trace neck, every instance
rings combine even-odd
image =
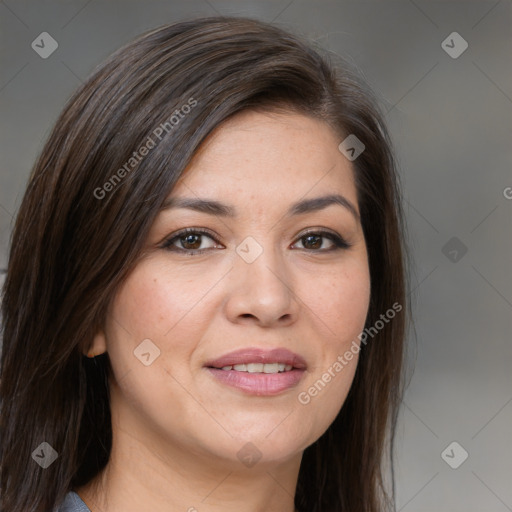
[[[166,442],[165,451],[161,449],[163,443],[145,437],[138,435],[133,429],[125,430],[113,421],[113,444],[109,462],[103,471],[89,483],[76,490],[92,512],[138,512],[145,509],[154,512],[232,512],[249,509],[254,512],[294,512],[294,497],[302,453],[287,461],[258,463],[251,468],[243,467],[238,460],[219,460],[198,450],[192,451],[179,445]]]

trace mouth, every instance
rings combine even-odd
[[[289,364],[276,362],[274,363],[252,363],[244,364],[228,365],[221,368],[220,369],[226,371],[234,370],[235,371],[251,373],[258,373],[273,374],[291,371],[294,367]],[[220,368],[213,367],[209,367],[218,369]]]
[[[238,350],[225,355],[215,360],[207,362],[204,366],[217,381],[225,385],[237,388],[246,393],[261,396],[278,394],[297,385],[304,375],[306,368],[306,362],[302,357],[286,349],[263,350],[255,348]]]

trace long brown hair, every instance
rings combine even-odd
[[[294,502],[301,512],[379,511],[393,507],[393,488],[386,483],[384,465],[387,453],[392,461],[394,431],[402,389],[402,364],[406,320],[403,223],[392,145],[375,97],[364,83],[340,58],[336,64],[296,36],[268,24],[245,18],[214,17],[181,22],[150,31],[116,52],[100,66],[70,99],[59,118],[33,170],[14,226],[2,303],[3,347],[1,362],[0,512],[48,512],[62,500],[67,492],[88,482],[107,464],[112,442],[108,386],[110,364],[107,353],[90,360],[83,355],[105,318],[111,298],[139,258],[147,233],[164,201],[206,136],[232,115],[247,109],[296,111],[327,122],[343,141],[351,133],[364,143],[365,149],[353,162],[362,224],[368,251],[372,293],[366,325],[370,329],[395,302],[404,308],[362,348],[353,384],[339,415],[320,439],[304,450]],[[59,454],[57,460],[44,470],[31,455],[45,441]],[[140,159],[140,149],[152,139],[155,146]]]

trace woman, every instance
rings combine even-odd
[[[392,462],[393,434],[400,397],[406,308],[400,199],[390,139],[371,93],[345,66],[338,70],[296,37],[270,25],[250,19],[218,17],[184,22],[155,29],[113,54],[73,96],[57,122],[30,179],[14,228],[3,302],[3,346],[1,374],[1,511],[230,511],[379,511],[393,508],[392,486],[386,480],[386,462]]]

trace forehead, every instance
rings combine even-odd
[[[310,195],[341,193],[356,205],[357,197],[352,165],[338,150],[339,137],[327,123],[297,113],[266,113],[247,111],[235,116],[218,127],[204,142],[181,177],[172,193],[172,197],[208,196],[243,205],[245,201],[258,199],[259,204],[295,202],[298,198]]]

